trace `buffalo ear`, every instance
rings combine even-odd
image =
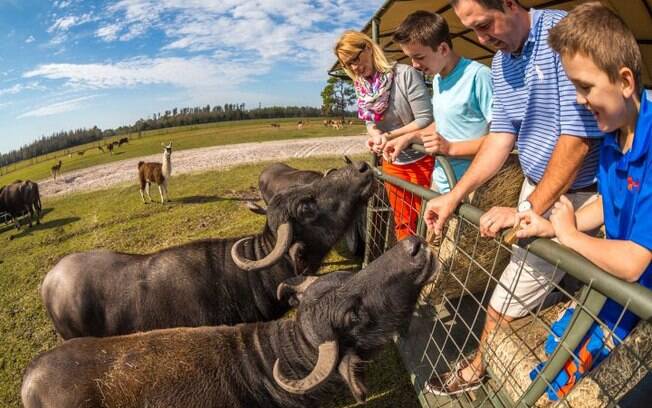
[[[339,373],[347,384],[353,396],[358,403],[362,403],[366,402],[367,390],[364,380],[364,375],[359,371],[359,367],[362,361],[359,356],[352,352],[347,352],[341,360],[338,366],[338,371]]]
[[[361,299],[358,297],[354,297],[347,300],[341,308],[342,312],[340,319],[340,327],[348,331],[351,330],[357,326],[365,326],[369,318],[367,313],[362,305]]]
[[[289,248],[288,254],[291,260],[292,264],[294,268],[295,275],[301,275],[305,273],[308,268],[308,264],[305,258],[305,244],[302,242],[296,242]]]

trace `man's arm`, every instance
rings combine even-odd
[[[578,230],[583,232],[595,230],[604,224],[604,217],[602,196],[598,194],[598,198],[576,211],[575,216]]]
[[[427,203],[424,218],[429,229],[433,229],[436,235],[440,235],[446,222],[460,202],[472,191],[496,174],[507,160],[516,140],[516,135],[512,133],[491,133],[485,136],[481,147],[471,164],[469,168],[451,192],[432,199]],[[512,223],[514,217],[512,213]]]
[[[548,210],[559,198],[563,194],[568,190],[573,183],[590,148],[591,139],[567,135],[560,135],[554,150],[542,178],[528,199],[532,205],[533,211],[538,214],[542,214]]]

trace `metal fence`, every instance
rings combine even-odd
[[[554,406],[587,407],[624,405],[639,406],[637,401],[649,401],[652,396],[640,394],[652,388],[652,325],[648,322],[652,316],[652,291],[638,285],[622,281],[607,273],[576,253],[548,239],[522,240],[516,245],[508,245],[501,239],[480,238],[478,225],[482,210],[469,204],[462,204],[447,225],[443,238],[434,245],[441,266],[437,281],[423,291],[409,331],[398,340],[398,347],[423,407],[476,406],[502,407],[521,406]],[[500,284],[511,295],[513,287],[507,287],[498,281],[511,256],[518,257],[517,281],[525,262],[538,257],[552,264],[549,273],[541,275],[551,289],[545,303],[530,310],[525,317],[509,322],[500,320],[484,341],[480,341],[489,299],[495,287]],[[375,193],[368,205],[365,245],[365,264],[379,256],[395,242],[393,213],[420,212],[419,201],[436,197],[438,193],[385,174],[377,167]],[[578,346],[582,346],[587,333],[595,324],[599,324],[605,335],[605,344],[613,350],[603,362],[589,372],[565,395],[553,402],[545,391],[569,359],[578,357]],[[487,369],[489,379],[477,390],[452,397],[441,397],[424,391],[424,383],[431,378],[440,379],[444,373],[456,369],[459,364],[468,363],[479,346],[482,351],[482,359]],[[610,298],[642,319],[627,338],[621,340],[614,331],[607,328],[598,316],[606,298]],[[547,357],[544,351],[546,338],[551,331],[551,325],[569,306],[574,309],[567,329],[559,334],[559,345]],[[390,207],[385,184],[390,183],[402,189],[405,194],[402,203]],[[421,215],[412,227],[414,234],[427,237]],[[543,367],[536,376],[530,373],[537,364]],[[446,164],[445,158],[438,157],[441,163]],[[519,303],[527,301],[514,296]]]

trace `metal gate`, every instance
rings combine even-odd
[[[582,407],[612,406],[636,400],[643,388],[652,389],[652,325],[648,322],[652,317],[652,292],[640,285],[622,281],[602,270],[578,254],[548,239],[521,240],[516,246],[506,245],[502,239],[480,238],[478,225],[482,210],[466,203],[460,206],[448,224],[441,242],[435,248],[440,262],[440,272],[436,282],[423,290],[408,333],[398,339],[398,348],[423,407],[478,406],[501,407],[524,406],[559,406]],[[549,278],[552,289],[545,304],[529,312],[527,316],[509,323],[501,321],[481,346],[480,336],[487,310],[488,301],[504,267],[516,251],[521,265],[527,259],[539,257],[553,265],[552,276],[566,275],[559,283]],[[365,264],[378,257],[395,242],[392,217],[393,211],[417,211],[418,201],[437,197],[437,193],[386,174],[376,166],[376,190],[368,205],[365,244]],[[549,400],[545,390],[570,358],[577,357],[577,349],[594,323],[601,324],[613,349],[606,359],[582,378],[567,395],[557,401]],[[476,391],[460,394],[456,398],[434,396],[423,391],[424,383],[432,376],[440,376],[468,359],[479,346],[483,349],[483,359],[490,378]],[[627,339],[618,339],[616,334],[605,327],[597,316],[607,298],[611,298],[642,319]],[[568,329],[559,334],[559,344],[548,358],[544,352],[544,345],[552,324],[567,307],[575,308]],[[406,197],[400,209],[389,206],[385,183],[390,183],[404,190]],[[420,215],[413,232],[425,238],[425,229]],[[533,368],[539,364],[543,366],[538,375],[530,375]],[[436,157],[448,169],[447,174],[452,175],[444,157]]]

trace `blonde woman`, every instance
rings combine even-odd
[[[362,32],[347,31],[340,38],[335,47],[335,53],[345,71],[354,82],[357,97],[358,117],[365,121],[369,138],[366,144],[372,152],[381,155],[387,141],[408,133],[422,129],[434,122],[430,95],[421,73],[407,65],[388,62],[381,48]],[[435,160],[430,156],[408,148],[403,150],[392,162],[384,161],[382,167],[386,173],[424,187],[429,188]],[[385,185],[394,215],[396,239],[400,240],[414,233],[421,204],[421,198],[387,183]]]

